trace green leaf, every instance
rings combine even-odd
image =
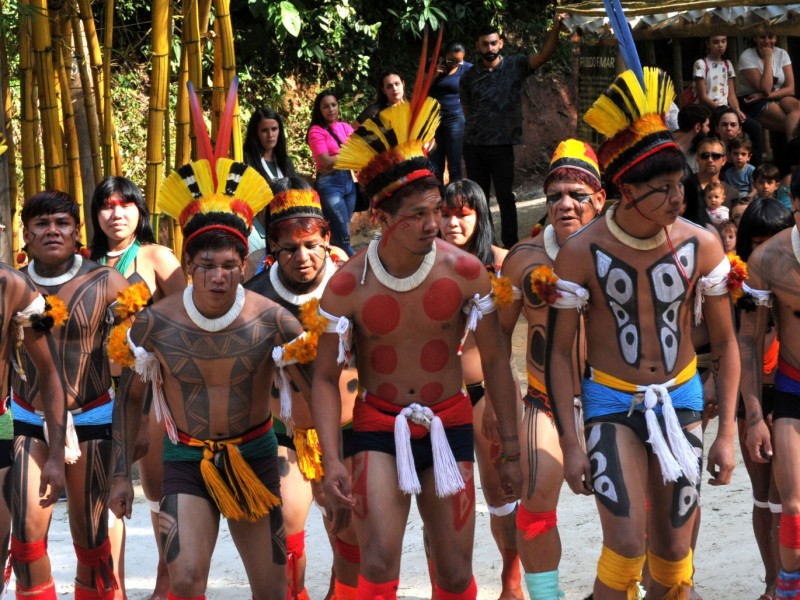
[[[281,23],[287,32],[294,37],[298,37],[302,27],[302,19],[298,10],[291,2],[285,0],[280,3],[281,15]]]

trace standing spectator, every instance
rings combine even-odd
[[[693,68],[695,87],[698,103],[713,109],[722,106],[729,106],[741,127],[753,141],[753,165],[760,164],[762,156],[763,132],[760,123],[754,118],[748,117],[740,108],[736,93],[735,72],[731,61],[724,57],[727,49],[727,37],[723,35],[712,35],[705,40],[706,56],[696,61]]]
[[[307,140],[317,168],[316,188],[320,197],[324,213],[330,225],[334,245],[344,249],[348,256],[354,255],[350,244],[349,225],[355,208],[356,196],[356,188],[350,171],[334,169],[335,161],[341,147],[354,130],[348,123],[339,121],[339,107],[335,92],[331,89],[327,89],[317,95],[312,111],[311,124],[307,133]]]
[[[742,80],[739,91],[739,100],[743,111],[749,116],[758,120],[761,125],[771,131],[785,132],[787,138],[791,138],[800,122],[800,101],[794,97],[795,90],[791,59],[786,51],[775,46],[777,39],[775,34],[768,33],[755,36],[755,47],[746,49],[741,55],[739,61],[739,69]]]
[[[384,109],[406,101],[405,94],[405,82],[396,70],[388,70],[382,74],[378,88],[376,102],[368,107],[357,117],[355,126],[358,127],[369,119],[373,119]]]
[[[712,114],[709,108],[700,104],[688,104],[678,111],[678,131],[672,133],[673,137],[684,156],[692,172],[696,173],[698,168],[696,154],[699,143],[709,134],[710,121]]]
[[[465,121],[459,97],[459,86],[462,75],[474,65],[464,61],[465,48],[461,42],[453,42],[448,46],[443,63],[437,66],[438,77],[430,88],[429,95],[439,101],[441,122],[435,136],[436,146],[430,157],[438,181],[442,185],[446,160],[450,183],[462,180],[462,147]]]
[[[462,108],[466,118],[463,150],[468,177],[480,185],[488,199],[493,181],[501,216],[501,240],[506,249],[510,248],[518,241],[517,214],[513,190],[514,176],[514,145],[522,144],[522,86],[524,79],[548,60],[557,49],[559,29],[564,16],[556,15],[549,35],[540,52],[524,56],[502,57],[500,53],[504,44],[496,27],[485,27],[479,33],[476,47],[482,59],[463,75],[460,84],[460,93]]]
[[[243,150],[244,163],[256,169],[268,182],[274,179],[297,176],[294,165],[288,155],[284,124],[279,114],[267,107],[261,107],[253,113],[248,124]],[[268,213],[265,209],[252,221],[252,230],[248,238],[248,247],[251,252],[266,247],[266,220]]]

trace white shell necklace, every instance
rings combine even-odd
[[[113,258],[118,257],[125,253],[128,249],[129,250],[136,240],[135,235],[130,244],[124,248],[120,250],[112,251],[105,252],[105,256],[109,258]]]
[[[393,276],[386,271],[380,260],[378,253],[381,236],[377,235],[370,241],[367,252],[367,260],[365,263],[364,273],[362,277],[362,286],[366,275],[366,263],[367,261],[379,282],[388,288],[398,292],[405,292],[413,290],[423,282],[430,272],[434,264],[436,256],[436,243],[434,242],[431,249],[426,255],[416,272],[408,277],[400,279]]]
[[[555,261],[561,246],[558,244],[553,225],[551,224],[545,228],[543,233],[544,237],[544,245],[546,253],[550,260]]]
[[[296,306],[301,306],[311,299],[320,299],[328,281],[332,276],[336,270],[335,266],[329,256],[326,256],[323,267],[324,271],[323,277],[315,289],[305,294],[297,295],[290,291],[281,281],[278,273],[279,269],[278,265],[273,265],[269,270],[269,275],[270,281],[274,289],[279,296],[286,301]]]
[[[245,290],[240,283],[237,287],[236,298],[230,309],[224,314],[217,318],[209,319],[202,315],[196,307],[193,301],[193,285],[189,285],[184,291],[183,296],[183,303],[189,317],[197,326],[206,331],[211,332],[216,332],[225,328],[235,321],[240,314],[244,306],[245,298]]]
[[[610,208],[606,213],[605,220],[609,230],[616,239],[623,244],[633,249],[646,251],[655,249],[659,247],[667,241],[668,233],[672,226],[661,228],[656,235],[648,238],[638,238],[627,233],[619,226],[614,218],[615,211],[619,205],[617,204]]]
[[[44,287],[49,287],[60,286],[74,278],[77,274],[81,267],[83,262],[83,257],[79,254],[74,254],[73,263],[72,267],[64,273],[56,277],[44,277],[37,274],[35,270],[35,260],[31,260],[29,264],[28,271],[29,277],[37,284]]]

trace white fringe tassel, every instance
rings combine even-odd
[[[276,377],[274,382],[280,393],[280,417],[286,427],[286,432],[289,437],[293,437],[292,404],[291,390],[285,370],[287,363],[284,359],[284,355],[285,349],[281,346],[276,346],[273,350],[272,357],[277,369]]]
[[[661,392],[663,414],[670,446],[673,454],[681,468],[684,474],[692,485],[696,485],[700,480],[699,463],[698,458],[694,448],[684,434],[667,390],[664,388]]]
[[[666,389],[661,386],[649,386],[644,393],[645,416],[649,435],[648,443],[650,443],[659,461],[661,468],[664,481],[677,481],[682,473],[681,467],[673,455],[663,435],[657,416],[653,410],[658,403],[659,399],[657,389],[662,388],[666,394]]]
[[[81,456],[79,444],[72,414],[67,410],[67,420],[65,430],[65,449],[64,462],[67,464],[75,464]],[[44,429],[45,440],[49,445],[49,435],[47,422],[45,420]]]

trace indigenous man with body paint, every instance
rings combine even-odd
[[[555,600],[558,596],[558,568],[561,556],[561,542],[556,523],[556,508],[564,475],[562,454],[544,381],[545,350],[547,342],[547,304],[535,294],[532,284],[532,274],[542,267],[551,268],[565,240],[596,217],[604,206],[605,192],[602,188],[597,158],[590,146],[578,140],[570,139],[561,142],[553,155],[544,186],[550,223],[541,234],[520,242],[511,249],[503,264],[502,275],[509,278],[517,293],[513,304],[499,312],[508,349],[514,329],[521,311],[528,323],[528,338],[526,357],[528,388],[523,400],[525,412],[520,428],[523,483],[521,503],[517,511],[518,547],[531,600]],[[575,397],[581,392],[576,375],[572,384]],[[586,351],[580,347],[581,360]]]
[[[109,363],[103,349],[109,325],[115,320],[112,308],[118,294],[129,285],[122,274],[87,259],[76,251],[81,223],[79,206],[68,194],[56,191],[39,192],[27,200],[22,209],[23,235],[32,259],[24,270],[42,294],[59,296],[68,315],[62,327],[53,330],[53,359],[63,379],[68,415],[64,414],[64,405],[54,407],[48,390],[28,355],[22,355],[20,363],[26,375],[12,374],[12,410],[14,417],[14,468],[12,482],[12,538],[11,549],[19,597],[56,598],[46,540],[52,513],[52,505],[41,500],[37,485],[44,465],[56,456],[68,463],[65,470],[69,504],[68,509],[71,533],[78,560],[74,596],[79,600],[112,599],[118,584],[113,575],[107,524],[108,476],[111,460],[111,421],[113,401]],[[57,432],[67,423],[66,447],[60,433],[54,433],[52,422]]]
[[[435,593],[438,600],[474,600],[478,595],[471,568],[474,526],[474,499],[472,407],[464,387],[459,348],[471,327],[480,352],[488,392],[495,406],[501,439],[500,475],[508,502],[516,500],[521,477],[515,418],[515,388],[494,307],[490,277],[478,259],[437,238],[442,200],[423,147],[432,138],[438,123],[438,105],[434,99],[425,99],[427,86],[418,80],[412,102],[388,108],[353,133],[339,155],[336,168],[357,169],[384,234],[372,240],[367,251],[355,255],[331,278],[321,300],[320,312],[328,321],[325,335],[321,335],[313,385],[312,412],[322,447],[326,501],[337,531],[354,516],[361,555],[361,570],[356,599],[396,599],[403,537],[413,493],[429,537],[436,575]],[[354,450],[352,478],[339,457],[340,371],[347,358],[352,335],[361,389],[354,410]]]
[[[267,237],[270,259],[265,270],[245,284],[245,288],[261,294],[285,308],[306,325],[309,317],[317,318],[319,300],[327,283],[348,255],[330,246],[330,228],[324,217],[319,196],[301,179],[284,179],[271,182],[272,191],[276,194],[270,204]],[[287,542],[289,598],[294,599],[309,598],[304,583],[305,566],[305,524],[313,498],[322,499],[322,462],[317,434],[314,428],[309,403],[294,387],[279,385],[277,380],[271,391],[271,407],[279,446],[282,507]],[[355,597],[359,571],[359,550],[352,526],[332,537],[334,554],[335,596],[338,600],[347,600]],[[354,368],[345,368],[340,379],[340,391],[343,403],[341,418],[344,459],[348,467],[352,453],[352,411],[357,389],[357,374]]]
[[[198,160],[173,172],[163,183],[159,204],[165,213],[181,221],[185,242],[185,257],[193,283],[180,295],[170,295],[138,314],[132,327],[113,332],[108,353],[152,383],[154,414],[165,426],[162,493],[159,516],[160,541],[169,572],[171,599],[204,598],[211,558],[221,515],[227,519],[230,531],[244,564],[254,599],[286,600],[286,546],[281,510],[276,439],[269,407],[269,388],[275,373],[274,346],[293,340],[303,332],[298,322],[284,308],[240,286],[252,217],[273,198],[266,183],[254,169],[228,159]],[[127,368],[123,373],[121,408],[115,412],[114,428],[115,458],[111,506],[117,516],[130,516],[133,494],[130,472],[132,445],[138,433],[143,397],[142,383]],[[297,389],[310,396],[310,377],[294,366],[288,366]]]
[[[675,94],[665,73],[650,67],[638,76],[632,71],[623,72],[586,115],[585,120],[607,138],[597,150],[606,180],[620,186],[622,201],[566,241],[560,250],[552,273],[533,277],[538,296],[551,302],[546,377],[547,391],[555,406],[567,483],[575,493],[595,496],[605,539],[593,592],[597,600],[635,597],[646,557],[650,574],[646,596],[656,599],[687,598],[693,575],[691,544],[700,481],[702,392],[691,335],[692,325],[704,317],[711,341],[713,373],[717,379],[719,410],[718,434],[707,456],[712,485],[728,484],[734,467],[735,403],[739,373],[739,359],[727,286],[730,264],[716,235],[679,217],[683,201],[684,158],[664,125],[663,115]],[[585,320],[587,364],[581,385],[587,451],[578,442],[573,415],[575,339],[583,309],[590,317]]]
[[[794,171],[791,184],[792,207],[795,226],[775,235],[754,250],[747,263],[748,277],[745,288],[757,305],[755,312],[742,311],[739,336],[742,367],[742,397],[745,405],[747,430],[745,441],[752,460],[759,463],[773,462],[773,471],[780,495],[782,510],[780,521],[780,558],[781,568],[778,578],[776,599],[800,599],[800,460],[797,449],[800,444],[800,413],[798,406],[800,395],[800,340],[796,335],[800,306],[800,237],[798,230],[800,207],[800,172]],[[764,355],[764,340],[772,307],[780,343],[772,413],[774,448],[762,410],[762,376]]]

